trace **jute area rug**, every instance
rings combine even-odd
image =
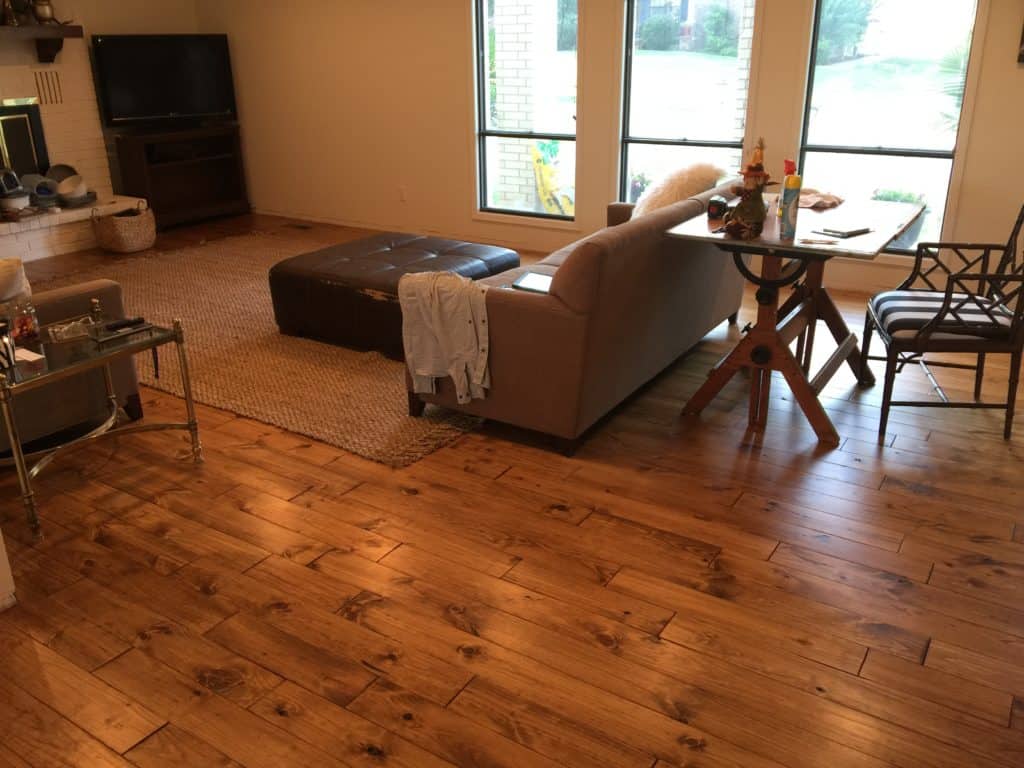
[[[270,266],[285,258],[324,246],[298,236],[294,240],[274,234],[253,234],[223,239],[175,251],[150,252],[33,286],[34,291],[101,278],[114,279],[122,285],[126,312],[162,325],[180,317],[184,326],[195,400],[313,438],[372,460],[394,466],[406,466],[426,456],[477,425],[478,420],[429,406],[422,418],[408,417],[403,365],[374,352],[357,351],[280,334],[274,321],[267,275]],[[182,394],[176,358],[167,346],[161,350],[161,377],[155,378],[150,355],[138,355],[135,359],[141,383],[178,395]]]

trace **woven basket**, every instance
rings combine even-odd
[[[114,215],[99,217],[94,209],[92,219],[93,228],[97,244],[104,250],[119,253],[131,253],[147,249],[153,246],[156,238],[156,226],[154,214],[146,205],[144,201],[140,201],[137,207]]]

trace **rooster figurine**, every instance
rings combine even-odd
[[[766,207],[763,196],[764,189],[776,183],[770,181],[770,177],[764,168],[764,141],[761,137],[751,155],[750,161],[740,173],[743,177],[743,184],[733,186],[730,191],[740,198],[740,202],[724,216],[725,233],[729,238],[748,240],[756,239],[763,230],[766,217]]]

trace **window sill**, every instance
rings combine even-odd
[[[577,220],[568,221],[527,215],[507,214],[475,210],[471,217],[475,221],[507,225],[523,225],[534,228],[548,229],[569,232],[583,232]]]

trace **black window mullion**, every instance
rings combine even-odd
[[[718,148],[742,148],[743,141],[734,141],[697,140],[683,139],[669,139],[645,137],[627,137],[622,138],[624,143],[653,145],[676,146],[688,146]]]
[[[576,141],[576,136],[572,134],[503,130],[489,129],[487,130],[481,130],[480,134],[487,137],[496,137],[530,139],[564,141]]]
[[[803,169],[805,165],[810,118],[817,58],[819,35],[819,25],[821,13],[821,0],[815,0],[814,15],[812,29],[811,47],[809,61],[809,67],[805,95],[804,111],[800,139],[799,168]]]
[[[475,0],[476,19],[477,75],[477,116],[478,124],[477,128],[478,176],[478,205],[482,209],[487,198],[486,148],[485,147],[487,126],[487,97],[486,52],[487,40],[485,20],[486,10],[484,6],[485,0]]]
[[[950,150],[923,150],[888,147],[880,147],[803,144],[803,152],[841,154],[853,154],[879,156],[891,156],[934,159],[952,159],[955,153]]]
[[[624,201],[628,199],[628,183],[627,172],[629,137],[629,126],[631,103],[631,92],[633,61],[633,48],[636,0],[627,0],[625,33],[624,84],[622,103],[622,139],[620,145],[620,172],[619,199]]]

